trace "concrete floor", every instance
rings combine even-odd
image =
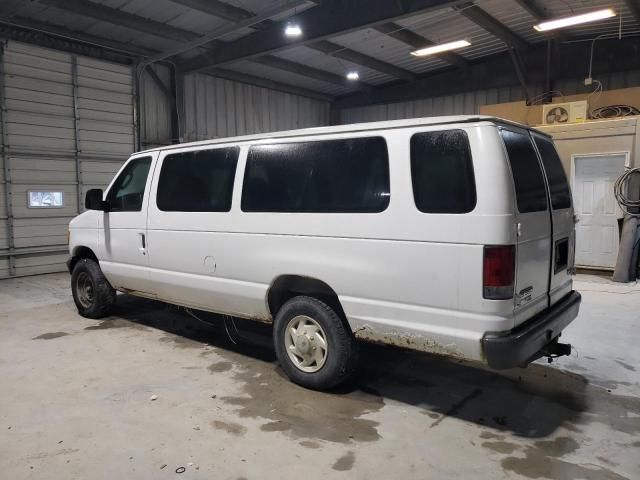
[[[568,328],[563,338],[576,346],[575,354],[550,366],[542,361],[526,369],[495,373],[464,362],[450,362],[433,356],[373,346],[364,348],[361,375],[351,386],[333,394],[308,391],[289,383],[278,368],[271,350],[249,345],[232,345],[220,320],[210,327],[178,310],[153,302],[121,295],[117,314],[106,321],[91,321],[78,316],[70,296],[68,274],[57,274],[0,281],[0,478],[107,479],[196,479],[367,478],[415,479],[476,478],[640,479],[640,286],[618,285],[596,277],[578,276],[575,282],[584,299],[580,318]],[[259,328],[244,335],[259,338]]]

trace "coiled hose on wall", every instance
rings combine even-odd
[[[609,105],[592,109],[590,113],[590,119],[602,119],[617,118],[629,116],[640,115],[640,110],[633,106],[627,105]]]
[[[638,276],[638,264],[640,237],[640,168],[637,167],[626,171],[614,183],[614,192],[616,200],[625,214],[616,265],[613,277],[613,281],[624,282],[634,281]]]
[[[626,170],[616,181],[614,185],[614,191],[615,197],[621,209],[628,215],[636,216],[640,215],[640,196],[637,191],[633,192],[634,189],[631,180],[633,175],[638,175],[637,184],[640,185],[640,167],[639,167]],[[636,198],[631,198],[634,192]],[[633,213],[628,209],[634,209]]]

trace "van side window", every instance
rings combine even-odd
[[[517,206],[520,213],[527,213],[547,210],[547,197],[544,178],[538,157],[528,134],[519,133],[508,130],[502,128],[501,133],[507,152],[515,185]]]
[[[547,178],[549,185],[552,205],[553,209],[563,209],[570,208],[571,204],[571,195],[566,176],[562,163],[551,140],[534,135],[534,139],[539,151]]]
[[[151,162],[151,157],[144,157],[131,160],[116,179],[113,184],[107,195],[107,201],[110,205],[110,212],[128,212],[141,211],[146,183]]]
[[[245,173],[241,206],[244,212],[304,212],[327,213],[375,213],[384,211],[389,203],[389,177],[388,154],[385,140],[380,137],[371,137],[253,146],[249,151]]]
[[[474,174],[471,153],[467,136],[463,130],[416,133],[410,139],[411,170],[414,200],[417,207],[422,213],[467,213],[473,210],[476,204],[476,192]]]
[[[156,202],[158,208],[163,211],[198,212],[228,212],[231,208],[233,186],[239,151],[238,147],[185,152],[169,155],[164,158],[159,178]]]

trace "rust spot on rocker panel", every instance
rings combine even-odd
[[[430,337],[396,331],[379,331],[365,324],[354,331],[355,337],[363,341],[376,344],[386,345],[390,345],[403,348],[440,355],[451,356],[459,358],[464,358],[464,356],[454,343],[447,344],[443,344]]]

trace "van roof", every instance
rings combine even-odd
[[[533,130],[533,128],[516,122],[496,117],[480,115],[461,115],[457,116],[444,116],[382,121],[318,127],[281,131],[269,132],[258,134],[230,137],[224,137],[192,142],[168,145],[145,150],[135,153],[143,153],[162,150],[201,146],[212,144],[241,143],[274,138],[281,138],[338,133],[355,132],[372,130],[389,129],[427,125],[434,125],[477,122],[486,121],[499,124],[516,126],[522,128]],[[547,132],[535,131],[545,136],[550,136]]]

